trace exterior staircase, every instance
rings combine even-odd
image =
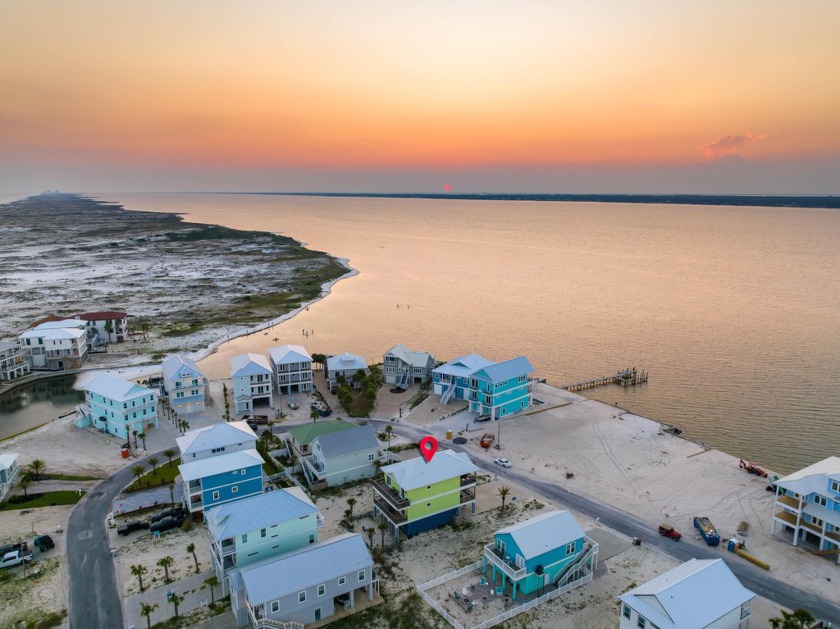
[[[456,383],[454,379],[448,387],[444,392],[441,398],[441,405],[447,405],[453,396],[456,389]]]

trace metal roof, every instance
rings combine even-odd
[[[840,457],[833,456],[822,460],[776,481],[777,485],[787,490],[807,496],[812,493],[820,493],[828,496],[827,490],[829,485],[829,480],[840,480]]]
[[[181,437],[176,438],[176,442],[183,455],[210,450],[217,448],[242,444],[246,442],[255,442],[257,437],[253,430],[249,427],[245,421],[236,421],[232,422],[221,422],[190,431]]]
[[[202,373],[198,368],[194,361],[183,355],[178,354],[165,359],[162,364],[162,370],[164,377],[171,380],[180,373],[182,377],[189,377],[183,375],[182,369],[186,368],[191,376],[202,378],[204,377]]]
[[[331,538],[295,551],[254,563],[235,570],[241,579],[251,607],[301,591],[305,589],[350,574],[354,580],[356,571],[373,568],[373,560],[360,534],[347,534]]]
[[[184,481],[196,480],[236,470],[264,464],[264,460],[254,448],[241,451],[223,454],[178,465],[181,476]]]
[[[328,371],[367,370],[368,366],[363,357],[350,353],[345,353],[327,358],[326,365]]]
[[[526,560],[534,558],[584,537],[583,531],[569,511],[551,511],[526,521],[496,531],[496,535],[501,534],[510,534],[518,547],[522,555]]]
[[[299,488],[295,487],[296,492],[289,489],[282,489],[249,497],[209,509],[205,513],[205,517],[211,537],[215,540],[223,540],[285,522],[295,520],[319,511]]]
[[[7,351],[5,350],[11,349],[20,348],[19,343],[3,341],[0,341],[0,352]]]
[[[485,358],[478,354],[474,353],[456,358],[433,370],[433,372],[462,377],[468,376],[480,369],[488,366],[494,364],[494,362]]]
[[[86,331],[82,328],[65,327],[57,328],[42,328],[37,328],[28,330],[21,334],[19,338],[42,338],[46,340],[58,340],[77,339],[87,335]],[[82,326],[85,324],[79,322]]]
[[[474,376],[479,377],[484,373],[491,382],[498,382],[513,379],[528,374],[533,373],[534,369],[526,357],[522,356],[516,358],[484,367],[475,372]]]
[[[6,470],[10,469],[15,462],[19,457],[19,453],[6,453],[4,454],[0,454],[0,469],[4,469]]]
[[[753,592],[744,588],[722,559],[708,560],[691,559],[687,562],[620,596],[619,599],[661,629],[703,629],[756,596]]]
[[[34,330],[41,330],[60,329],[64,328],[69,329],[80,329],[84,330],[85,326],[85,323],[79,320],[73,319],[54,319],[45,321],[33,327]]]
[[[325,458],[333,458],[356,452],[378,448],[378,441],[373,426],[369,424],[364,426],[354,426],[349,430],[328,433],[317,436],[313,441],[317,441]]]
[[[323,420],[301,426],[290,428],[287,432],[301,445],[307,445],[313,441],[316,437],[329,433],[350,430],[358,425],[350,422],[335,420]]]
[[[106,374],[99,374],[95,379],[85,386],[85,390],[102,396],[111,400],[123,402],[150,394],[155,394],[155,391],[132,382],[104,373]]]
[[[416,458],[382,467],[383,472],[392,476],[399,486],[406,491],[433,484],[474,472],[477,470],[466,453],[457,453],[451,450],[443,450],[436,453],[428,464],[423,458]]]
[[[384,356],[392,355],[397,357],[403,362],[413,367],[426,367],[434,357],[430,353],[410,350],[399,343],[386,352]]]
[[[270,365],[264,355],[252,353],[247,353],[232,357],[230,360],[232,371],[232,377],[259,375],[270,375],[272,372]]]
[[[269,353],[271,360],[276,364],[296,363],[297,362],[312,361],[311,356],[305,348],[300,345],[285,345],[285,346],[270,348]]]

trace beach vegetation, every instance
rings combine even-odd
[[[137,479],[125,488],[124,492],[131,492],[172,483],[179,473],[178,466],[181,462],[180,458],[171,459],[168,465],[157,467],[159,460],[155,457],[150,457],[149,462],[153,469],[147,471],[143,465],[137,465],[132,468],[132,472]]]
[[[65,505],[72,505],[78,503],[86,492],[79,490],[65,490],[40,493],[35,493],[22,496],[14,496],[8,499],[7,503],[0,503],[0,511],[7,511]]]
[[[36,482],[41,480],[41,474],[46,468],[46,464],[43,460],[39,459],[33,459],[28,466],[29,469],[32,473]]]

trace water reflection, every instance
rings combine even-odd
[[[0,438],[6,437],[51,421],[74,410],[75,405],[84,400],[84,392],[73,389],[77,376],[73,375],[40,380],[18,388],[3,395],[0,399]]]

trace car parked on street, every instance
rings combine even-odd
[[[152,524],[151,524],[149,528],[152,533],[162,533],[169,530],[180,527],[186,518],[185,518],[184,514],[173,516],[168,516],[164,517]]]
[[[5,554],[1,560],[0,558],[0,569],[16,566],[26,563],[32,560],[33,556],[31,552],[15,550]]]
[[[127,535],[132,532],[139,530],[148,529],[150,525],[149,522],[147,522],[136,520],[126,522],[117,528],[117,533],[120,535]]]
[[[299,403],[295,397],[290,397],[287,403],[289,408],[293,410],[299,409],[300,406]]]
[[[496,458],[494,461],[496,464],[506,468],[510,468],[512,466],[511,465],[510,461],[505,458]]]
[[[20,551],[24,552],[30,549],[26,541],[21,541],[23,542],[12,544],[7,544],[0,547],[0,558],[4,557],[8,553],[15,551]]]
[[[41,535],[35,537],[33,542],[36,547],[42,552],[46,552],[46,551],[55,547],[54,541],[52,539],[49,535]]]
[[[679,541],[681,538],[681,533],[675,529],[672,525],[667,523],[664,523],[659,526],[658,531],[661,536],[667,537],[675,541]]]

